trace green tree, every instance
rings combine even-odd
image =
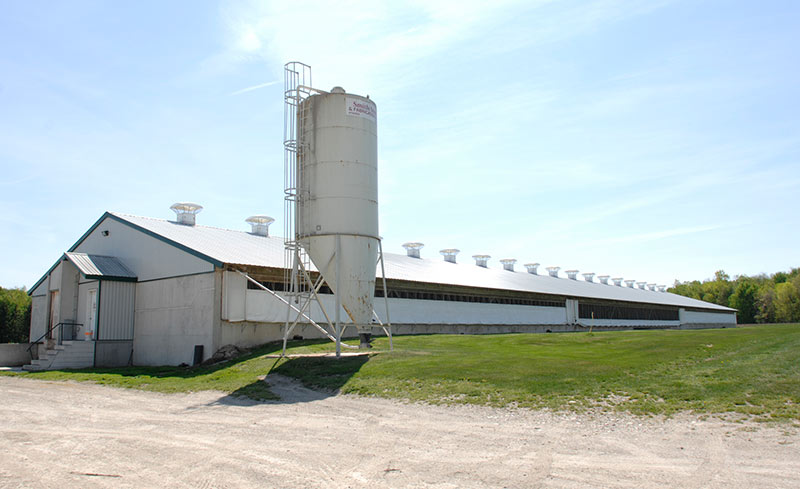
[[[729,300],[729,306],[738,310],[737,318],[737,322],[743,324],[750,324],[756,322],[756,316],[758,312],[757,299],[759,288],[755,281],[746,277],[742,278],[740,277],[737,281]]]
[[[762,287],[761,287],[757,295],[757,306],[758,312],[756,315],[756,322],[761,323],[771,323],[775,322],[775,292],[774,283],[768,282]]]
[[[5,289],[0,286],[0,343],[12,343],[25,342],[29,341],[30,320],[31,310],[31,299],[24,288],[20,289]]]
[[[788,280],[789,276],[787,273],[783,272],[775,272],[777,273],[773,274],[772,278],[775,284],[785,283]]]
[[[765,323],[795,321],[800,321],[800,268],[793,268],[788,272],[777,272],[769,276],[763,274],[751,277],[737,276],[733,281],[728,274],[722,270],[717,270],[712,280],[684,282],[676,281],[669,291],[681,295],[737,309],[738,313],[737,319],[739,323]]]
[[[703,293],[702,284],[696,280],[689,282],[680,282],[676,281],[669,291],[676,294],[696,299],[702,300]]]
[[[730,276],[722,270],[718,270],[715,274],[715,280],[706,284],[708,291],[714,298],[713,302],[719,305],[725,306],[729,306],[729,299],[734,289],[734,285],[730,280]]]
[[[778,283],[775,288],[775,297],[774,301],[775,317],[775,322],[793,322],[800,321],[800,277],[793,280]]]

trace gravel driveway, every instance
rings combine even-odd
[[[463,488],[475,487],[610,488],[800,488],[800,436],[797,429],[752,423],[735,423],[684,415],[665,420],[618,415],[582,415],[462,406],[452,407],[430,406],[351,396],[327,396],[303,388],[286,379],[270,376],[274,391],[282,396],[282,402],[258,403],[231,398],[217,392],[168,395],[80,383],[39,381],[0,376],[0,488],[182,487],[203,488],[278,487],[360,488],[407,487]]]

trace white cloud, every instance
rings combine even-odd
[[[275,85],[282,82],[279,79],[274,81],[268,82],[248,87],[234,91],[229,94],[231,96],[239,95],[245,93]]]
[[[313,66],[316,86],[340,85],[359,93],[379,86],[383,92],[402,83],[417,80],[438,69],[435,65],[426,65],[423,60],[451,50],[480,50],[487,52],[505,51],[564,39],[596,29],[609,23],[656,9],[666,2],[619,0],[597,0],[571,8],[551,9],[541,15],[531,14],[559,3],[550,0],[454,1],[427,1],[391,2],[352,0],[341,2],[314,1],[225,3],[222,7],[227,32],[225,52],[220,55],[230,64],[257,59],[280,65],[290,61],[302,61]],[[524,14],[530,19],[530,26],[513,22]],[[221,62],[215,55],[213,63]]]

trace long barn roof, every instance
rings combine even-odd
[[[733,309],[667,292],[661,292],[533,274],[525,272],[513,272],[502,269],[479,267],[473,264],[456,264],[443,261],[410,257],[406,255],[384,252],[386,278],[415,282],[517,291],[573,297],[675,306],[733,312]],[[280,237],[264,237],[247,232],[198,225],[189,226],[166,220],[109,212],[104,215],[129,225],[217,264],[240,265],[277,268],[284,268],[284,240]]]

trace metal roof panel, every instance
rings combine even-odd
[[[404,254],[384,253],[386,273],[386,278],[416,282],[528,292],[573,297],[685,307],[734,312],[734,309],[666,292],[651,291],[584,281],[496,269],[479,267],[473,264],[461,264],[429,259],[408,257]],[[198,225],[190,226],[171,221],[114,213],[110,213],[117,218],[131,223],[165,239],[225,264],[280,268],[284,268],[284,241],[282,237],[265,237],[246,232]]]
[[[66,258],[76,266],[83,275],[89,278],[101,278],[123,280],[134,280],[138,277],[128,269],[118,258],[114,257],[72,252],[65,252]]]

